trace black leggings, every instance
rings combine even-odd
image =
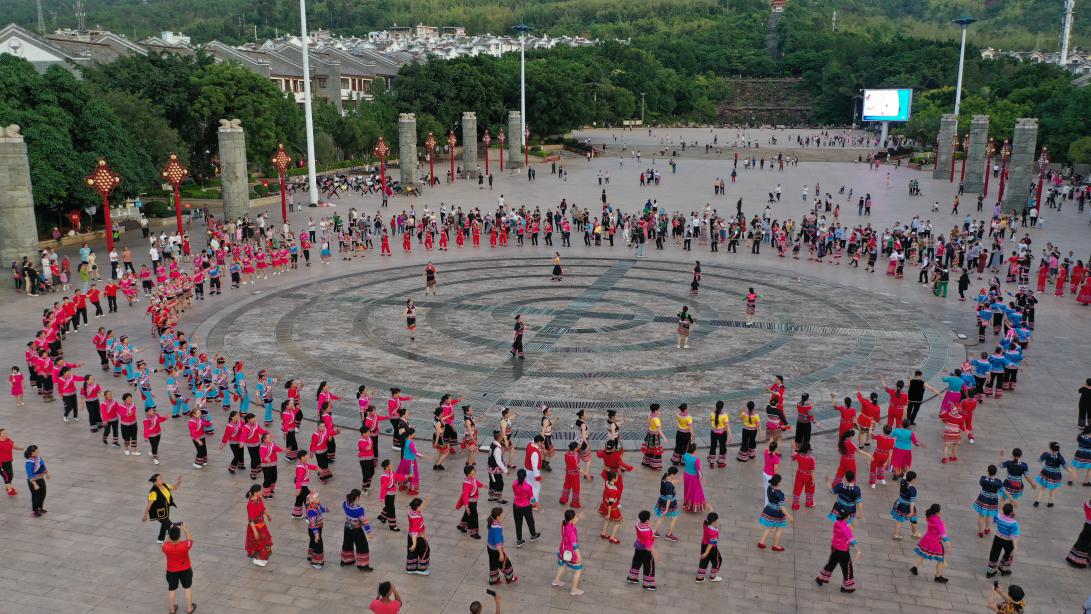
[[[148,441],[151,449],[151,453],[153,457],[158,456],[158,449],[161,437],[160,435],[156,435],[148,437]]]
[[[116,419],[112,419],[104,423],[103,428],[103,442],[105,443],[108,437],[111,433],[115,443],[117,442],[119,435],[119,421]]]
[[[122,439],[127,443],[132,443],[135,447],[137,440],[137,424],[121,424],[120,427]]]
[[[64,417],[67,418],[71,414],[74,418],[78,418],[78,407],[77,398],[75,394],[61,396],[64,409]]]
[[[513,506],[513,513],[516,529],[517,542],[523,542],[523,524],[525,520],[531,536],[535,536],[537,534],[535,530],[535,524],[532,506],[518,507],[520,506]]]
[[[717,455],[722,457],[726,455],[727,430],[721,433],[711,432],[710,437],[710,445],[708,453],[709,460],[710,459]]]
[[[911,424],[915,423],[915,421],[921,407],[922,401],[909,401],[907,405],[906,413],[907,411],[906,417]]]
[[[37,512],[43,509],[44,502],[47,493],[46,488],[46,481],[42,478],[36,479],[27,479],[28,487],[31,493],[32,511]]]
[[[808,422],[797,422],[796,427],[796,434],[794,439],[797,444],[809,443],[811,438],[812,423]]]
[[[990,550],[988,566],[990,572],[994,572],[998,567],[1005,572],[1009,569],[1013,562],[1013,553],[1015,546],[1013,541],[995,535]]]

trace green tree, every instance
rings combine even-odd
[[[1091,136],[1085,136],[1075,140],[1070,144],[1068,152],[1068,157],[1071,162],[1081,164],[1091,164]]]

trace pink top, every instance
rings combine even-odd
[[[843,520],[837,520],[834,524],[831,546],[834,550],[847,551],[851,545],[855,545],[856,541],[850,525]]]
[[[374,460],[374,451],[371,439],[368,435],[365,434],[358,439],[358,458],[362,460]]]
[[[145,439],[155,436],[161,435],[161,424],[168,420],[165,416],[159,415],[145,417],[143,421],[144,435]]]
[[[654,532],[650,525],[642,522],[638,522],[635,527],[637,542],[643,549],[650,550],[654,545],[655,539]]]
[[[771,451],[767,448],[764,453],[764,461],[763,472],[767,475],[774,475],[776,465],[779,464],[781,457],[780,453]]]
[[[1085,521],[1087,523],[1091,523],[1091,501],[1084,503]]]
[[[931,552],[938,552],[943,550],[943,545],[948,539],[944,523],[938,514],[927,518],[927,527],[924,535],[917,545],[923,550]]]
[[[130,425],[135,425],[137,421],[137,413],[135,405],[129,404],[130,405],[120,404],[116,406],[119,419],[121,424]]]
[[[720,531],[716,528],[711,526],[705,525],[703,529],[702,545],[717,545]]]
[[[524,481],[521,485],[517,482],[513,482],[512,488],[513,494],[513,504],[517,507],[528,507],[531,505],[533,496],[533,489],[529,481]]]
[[[574,523],[563,524],[561,531],[561,537],[560,550],[561,552],[578,549],[578,531]]]
[[[237,444],[241,443],[242,431],[243,422],[239,421],[228,422],[225,426],[221,441],[225,443]]]
[[[411,536],[418,536],[418,537],[424,533],[426,528],[424,518],[421,512],[410,509],[408,513],[408,531]]]
[[[199,440],[203,438],[203,425],[200,416],[194,414],[187,422],[187,426],[192,440]]]

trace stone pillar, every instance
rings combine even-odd
[[[953,114],[944,114],[941,119],[941,123],[938,137],[937,150],[938,163],[934,169],[933,174],[934,179],[949,179],[950,175],[952,150],[952,140],[956,133],[957,129],[957,116]]]
[[[965,191],[973,193],[981,193],[984,187],[985,161],[985,149],[988,141],[989,117],[984,115],[974,115],[971,121],[969,139],[969,145],[966,162]]]
[[[508,165],[512,168],[522,168],[524,161],[523,152],[522,154],[523,135],[521,134],[522,126],[521,114],[517,111],[510,111],[508,115],[508,121],[507,134],[509,147],[508,148]]]
[[[234,119],[230,120],[222,119],[218,131],[219,150],[222,184],[222,197],[224,205],[224,215],[226,219],[233,219],[249,215],[249,194],[247,160],[245,136],[240,120]]]
[[[411,113],[400,113],[398,121],[399,144],[398,155],[401,186],[413,186],[417,185],[416,165],[417,161],[417,132],[415,114]]]
[[[1005,212],[1021,212],[1023,207],[1027,204],[1029,195],[1028,188],[1032,182],[1036,183],[1037,179],[1036,164],[1036,155],[1038,124],[1037,119],[1027,118],[1019,118],[1014,128],[1012,142],[1012,155],[1008,162],[1008,176],[1005,186],[1002,207]]]
[[[27,151],[19,126],[14,124],[6,127],[0,127],[0,218],[3,222],[0,226],[0,260],[6,264],[15,261],[21,262],[23,256],[30,257],[32,261],[37,261],[37,241],[38,235],[33,202],[32,187]]]
[[[462,164],[465,176],[471,179],[477,179],[478,156],[477,145],[477,122],[475,112],[467,111],[462,114],[462,133],[463,147]]]

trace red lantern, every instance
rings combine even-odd
[[[172,152],[168,162],[161,172],[162,178],[173,187],[176,212],[177,232],[182,235],[183,229],[181,212],[180,189],[180,185],[184,179],[188,176],[188,170],[180,163],[176,154]]]
[[[380,157],[381,165],[381,183],[380,181],[381,188],[384,194],[386,193],[385,159],[389,152],[389,148],[385,142],[384,138],[380,136],[373,152]]]
[[[102,197],[107,240],[108,251],[112,251],[114,246],[112,223],[110,211],[109,195],[121,184],[122,180],[118,174],[108,167],[106,158],[99,158],[96,168],[83,180],[87,186],[95,191]]]
[[[282,211],[282,218],[285,223],[287,222],[286,191],[286,173],[288,168],[292,161],[291,155],[287,154],[282,142],[278,147],[277,151],[271,161],[278,172],[280,184]]]

